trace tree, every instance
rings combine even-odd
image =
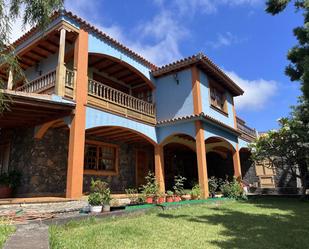
[[[285,71],[286,75],[288,75],[292,81],[301,81],[301,87],[304,97],[309,101],[309,28],[308,24],[309,20],[309,0],[267,0],[266,5],[267,5],[266,10],[269,14],[275,15],[283,11],[287,7],[290,2],[293,2],[296,9],[297,10],[302,12],[304,17],[304,25],[300,27],[296,27],[294,30],[294,34],[298,40],[298,44],[289,50],[287,57],[291,63],[286,67]]]
[[[24,25],[29,24],[30,26],[34,26],[39,25],[43,30],[48,24],[52,13],[62,8],[64,0],[0,0],[0,60],[1,66],[6,65],[6,73],[8,76],[9,71],[13,72],[14,78],[18,78],[23,77],[23,71],[20,67],[18,61],[18,57],[14,53],[14,47],[10,43],[12,31],[12,25],[16,20],[16,19],[21,17]],[[0,91],[0,113],[8,107],[5,100],[5,97],[2,91]],[[0,89],[4,88],[4,82],[0,79]]]
[[[277,130],[272,130],[265,134],[257,138],[255,142],[250,145],[252,152],[252,158],[256,161],[262,161],[267,159],[271,162],[269,167],[282,170],[301,180],[302,186],[302,196],[304,197],[306,193],[306,189],[308,185],[309,157],[309,113],[308,102],[302,99],[300,99],[298,106],[294,107],[290,117],[278,120],[280,128]]]

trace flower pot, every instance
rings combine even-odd
[[[180,196],[174,196],[174,201],[176,202],[180,202],[181,199]]]
[[[148,204],[152,204],[153,202],[153,197],[146,197],[146,203]]]
[[[180,198],[184,201],[186,201],[191,199],[191,196],[189,195],[184,195]]]
[[[197,200],[198,198],[199,197],[195,195],[191,195],[191,199],[193,200]]]
[[[6,185],[0,185],[0,198],[8,198],[12,197],[12,188]]]
[[[90,206],[90,212],[97,213],[101,213],[102,211],[102,206]]]
[[[174,200],[175,199],[171,196],[169,196],[166,198],[166,202],[173,202]]]
[[[160,204],[165,202],[165,198],[163,197],[159,197],[157,200],[157,204]]]
[[[110,212],[110,205],[106,204],[104,204],[103,207],[103,212]]]

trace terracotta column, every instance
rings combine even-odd
[[[60,31],[59,49],[58,56],[58,62],[56,72],[56,79],[55,94],[60,96],[64,96],[65,92],[65,75],[66,71],[64,61],[65,52],[65,48],[66,30],[63,28],[61,28]]]
[[[88,66],[88,34],[85,30],[81,29],[77,39],[76,39],[74,51],[74,65],[77,69],[75,90],[76,98],[76,103],[75,114],[72,120],[70,130],[68,164],[67,179],[66,198],[79,198],[82,196],[83,184],[84,151],[85,141],[85,134],[86,112],[87,94],[88,78],[87,74]]]
[[[159,185],[160,192],[164,193],[165,191],[164,171],[164,159],[163,146],[161,145],[155,145],[155,174],[157,181]]]
[[[240,160],[239,151],[238,144],[236,144],[236,149],[234,153],[233,154],[233,158],[234,172],[234,176],[240,180],[241,178],[241,169]]]
[[[196,135],[196,151],[197,157],[198,171],[198,175],[199,183],[201,190],[201,198],[205,199],[209,197],[208,182],[207,168],[206,155],[206,151],[204,135],[204,131],[202,121],[197,120],[199,121],[195,121]]]

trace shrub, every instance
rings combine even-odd
[[[102,205],[103,200],[102,199],[102,195],[101,197],[100,193],[96,192],[92,193],[91,192],[89,196],[88,197],[88,203],[92,206],[98,206]]]
[[[194,186],[193,187],[190,193],[192,197],[192,199],[195,199],[199,198],[201,194],[201,190],[199,184],[197,184]]]
[[[175,176],[174,179],[175,184],[174,184],[173,188],[176,195],[180,196],[184,195],[184,182],[186,179],[186,178],[179,175],[177,176]]]
[[[247,199],[247,198],[241,185],[234,176],[233,181],[229,182],[227,180],[223,183],[221,187],[220,186],[223,196],[226,197],[236,199]]]
[[[222,179],[221,178],[217,178],[213,176],[211,177],[210,177],[208,181],[209,191],[212,196],[214,196],[219,187],[224,183]]]
[[[94,198],[94,202],[97,203],[97,200],[100,199],[100,203],[99,205],[103,204],[108,205],[111,199],[111,192],[109,186],[108,188],[108,183],[105,182],[98,179],[96,180],[91,179],[90,196],[89,194],[90,199]],[[89,202],[89,197],[88,200]],[[92,205],[91,203],[90,205]]]
[[[92,177],[91,181],[90,192],[93,193],[97,192],[98,193],[103,193],[108,187],[108,183],[105,182],[98,179],[96,180],[95,181]]]
[[[170,197],[174,195],[173,191],[168,190],[166,194],[168,194],[166,195]]]
[[[155,173],[149,172],[145,178],[146,182],[146,184],[141,186],[141,190],[142,194],[146,197],[149,196],[153,196],[157,195],[158,191],[159,191],[159,187],[154,174]]]
[[[131,204],[138,203],[139,199],[138,192],[138,190],[134,188],[127,188],[129,189],[125,189],[125,191],[127,195],[130,200],[130,202]]]

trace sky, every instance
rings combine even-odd
[[[289,115],[290,106],[297,103],[297,98],[300,94],[299,83],[290,81],[284,73],[285,66],[289,63],[286,57],[288,50],[297,43],[292,33],[293,28],[302,24],[302,13],[296,13],[292,6],[282,13],[276,16],[271,16],[265,12],[265,0],[124,0],[65,0],[66,9],[73,12],[143,56],[158,66],[163,65],[199,52],[203,52],[245,90],[244,95],[236,98],[235,105],[237,115],[246,121],[248,125],[262,131],[277,128],[277,118]]]

